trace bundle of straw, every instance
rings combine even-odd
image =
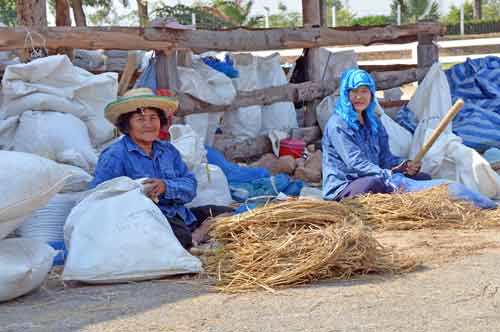
[[[348,210],[339,203],[314,200],[293,200],[278,204],[270,204],[241,215],[217,219],[211,228],[211,235],[222,244],[216,254],[207,259],[207,272],[217,280],[216,290],[234,292],[262,288],[268,290],[301,284],[320,279],[344,279],[352,276],[374,272],[402,272],[412,270],[416,265],[414,260],[397,256],[390,250],[383,248],[372,236],[369,230],[356,220],[352,220]]]
[[[491,223],[486,212],[465,201],[451,199],[448,194],[448,185],[442,185],[421,192],[385,194],[370,194],[352,199],[343,200],[342,204],[347,207],[357,216],[366,223],[372,225],[375,229],[390,230],[410,230],[426,228],[473,228]]]

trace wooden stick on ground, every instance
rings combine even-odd
[[[462,108],[465,102],[461,99],[458,99],[454,104],[449,110],[445,116],[441,121],[438,126],[434,131],[429,139],[424,144],[420,149],[416,155],[414,161],[420,162],[435,142],[455,116]]]

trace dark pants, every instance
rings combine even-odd
[[[177,215],[173,217],[168,217],[169,223],[176,237],[185,249],[189,249],[193,246],[191,233],[197,228],[201,226],[202,223],[210,217],[215,217],[221,214],[234,211],[233,209],[225,206],[208,205],[189,209],[197,217],[195,222],[189,226]]]
[[[339,194],[338,200],[345,198],[356,196],[361,194],[372,193],[391,193],[393,190],[393,188],[385,183],[383,179],[375,176],[368,176],[359,178],[348,184],[346,188]],[[415,180],[431,180],[431,176],[425,173],[418,173],[412,176],[406,176]]]

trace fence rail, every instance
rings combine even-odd
[[[500,20],[495,21],[490,21],[476,22],[464,23],[464,34],[484,34],[500,32]],[[447,25],[447,30],[446,35],[460,35],[460,24],[455,24],[453,25]]]

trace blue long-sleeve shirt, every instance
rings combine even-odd
[[[387,133],[379,119],[375,116],[375,120],[378,126],[378,132],[375,138],[370,132],[370,124],[367,122],[358,129],[351,127],[337,112],[333,112],[325,128],[324,135],[322,140],[323,154],[322,171],[323,169],[323,198],[327,200],[335,200],[345,187],[353,181],[361,177],[370,176],[376,176],[385,180],[389,178],[391,174],[390,169],[404,162],[404,159],[395,156],[390,152]]]
[[[187,225],[191,225],[196,219],[189,209],[183,205],[193,200],[196,195],[197,182],[194,176],[188,169],[186,165],[182,160],[179,152],[169,142],[157,141],[153,142],[152,157],[148,156],[139,146],[135,144],[129,136],[125,135],[124,137],[107,148],[100,155],[94,174],[94,178],[90,187],[94,187],[101,183],[114,178],[122,176],[126,176],[132,179],[149,178],[163,179],[167,191],[159,197],[159,207],[167,218],[177,215],[184,220]]]

